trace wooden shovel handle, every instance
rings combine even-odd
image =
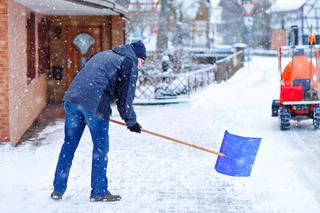
[[[200,146],[183,141],[167,136],[148,130],[144,129],[141,129],[141,131],[151,135],[155,136],[172,141],[176,143],[182,144],[193,148],[207,152],[223,157],[225,156],[224,154],[216,151],[205,148]],[[128,126],[125,123],[112,119],[109,120],[112,122],[123,126]]]

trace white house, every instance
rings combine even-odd
[[[274,50],[280,45],[286,45],[288,42],[288,34],[290,30],[291,26],[296,25],[298,28],[298,36],[300,44],[307,44],[307,37],[311,32],[317,35],[317,42],[320,42],[320,0],[296,0],[292,1],[282,0],[276,0],[268,11],[271,15],[271,27],[272,31],[271,40],[271,46]]]

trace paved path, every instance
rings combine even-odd
[[[137,106],[136,110],[140,121],[144,128],[155,131],[213,149],[219,150],[225,129],[237,135],[264,137],[250,178],[234,178],[217,173],[214,169],[216,156],[179,145],[151,136],[131,133],[122,127],[110,124],[110,147],[108,172],[110,191],[121,194],[123,201],[116,203],[88,203],[90,188],[90,174],[92,142],[88,131],[86,130],[75,156],[69,180],[68,189],[61,202],[54,202],[48,198],[52,188],[52,180],[56,162],[63,139],[63,120],[59,120],[44,129],[35,137],[16,148],[5,145],[0,145],[0,211],[9,212],[142,212],[224,212],[246,213],[255,212],[320,212],[320,157],[320,131],[313,131],[311,121],[296,123],[290,131],[280,131],[277,118],[271,118],[271,101],[278,96],[277,62],[276,58],[265,58],[255,57],[250,65],[240,71],[228,81],[211,87],[197,96],[191,103],[175,105],[153,106]],[[114,118],[119,118],[115,113]]]

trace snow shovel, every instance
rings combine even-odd
[[[250,176],[253,164],[262,138],[251,138],[233,135],[226,131],[225,132],[222,144],[220,150],[220,152],[212,150],[193,144],[183,141],[167,136],[145,129],[141,129],[142,132],[174,142],[180,144],[188,146],[199,150],[218,155],[218,158],[215,167],[216,171],[223,174],[227,175],[240,177],[241,176]],[[111,122],[128,127],[125,123],[112,119],[110,119]]]

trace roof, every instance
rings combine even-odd
[[[194,20],[196,18],[198,11],[200,7],[200,1],[202,0],[176,0],[177,7],[180,8],[181,11],[183,11],[183,18],[189,20]]]
[[[129,2],[128,0],[14,0],[17,2],[39,13],[47,15],[117,15],[121,14],[125,16],[127,15]]]
[[[304,3],[305,3],[310,0],[290,0],[288,3],[288,0],[276,0],[273,4],[268,11],[268,12],[273,13],[283,12],[297,10],[302,7]]]

